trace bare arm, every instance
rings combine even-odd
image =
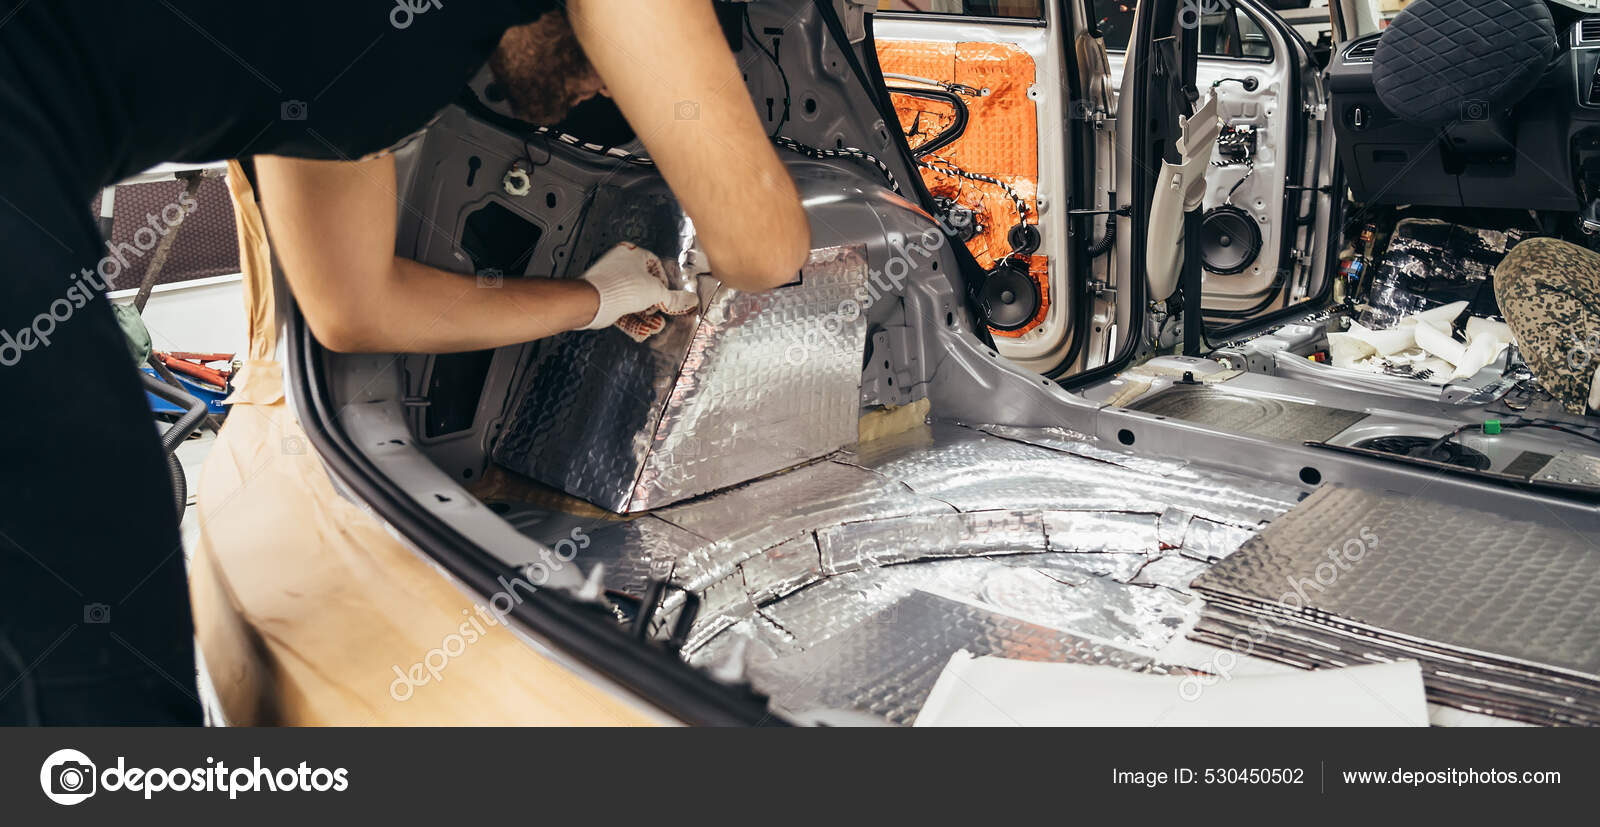
[[[392,156],[357,162],[330,162],[259,156],[255,160],[263,212],[269,226],[275,252],[312,331],[325,346],[341,352],[459,352],[520,343],[583,327],[596,317],[600,294],[585,281],[538,278],[506,278],[495,288],[480,286],[475,276],[452,273],[394,256],[397,228],[396,175]]]
[[[642,140],[695,226],[714,275],[728,285],[745,290],[768,289],[791,281],[803,263],[810,246],[809,224],[793,183],[767,137],[708,0],[568,0],[567,11],[573,29],[615,101]]]

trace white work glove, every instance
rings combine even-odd
[[[609,252],[593,265],[581,278],[593,286],[599,294],[599,307],[595,316],[583,329],[598,330],[617,324],[625,333],[641,341],[666,326],[661,314],[679,315],[698,309],[698,297],[694,292],[669,289],[664,267],[657,256],[633,244],[623,243]]]

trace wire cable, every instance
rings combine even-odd
[[[791,86],[785,70],[774,52],[767,49],[756,33],[751,22],[750,16],[747,11],[743,16],[745,28],[751,40],[762,53],[767,56],[777,70],[784,88],[783,107],[783,112],[769,137],[776,138],[785,124],[789,122],[791,115]]]

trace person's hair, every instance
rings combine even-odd
[[[518,117],[536,124],[551,125],[560,121],[574,105],[595,94],[602,85],[576,37],[564,13],[553,10],[531,23],[508,29],[490,59],[489,66]]]

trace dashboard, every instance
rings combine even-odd
[[[1529,93],[1506,112],[1492,112],[1478,101],[1461,100],[1459,117],[1441,127],[1413,123],[1394,115],[1381,101],[1374,84],[1373,65],[1382,33],[1339,44],[1328,69],[1330,109],[1342,164],[1355,199],[1366,203],[1572,211],[1600,193],[1600,0],[1549,0],[1557,26],[1558,52]]]

